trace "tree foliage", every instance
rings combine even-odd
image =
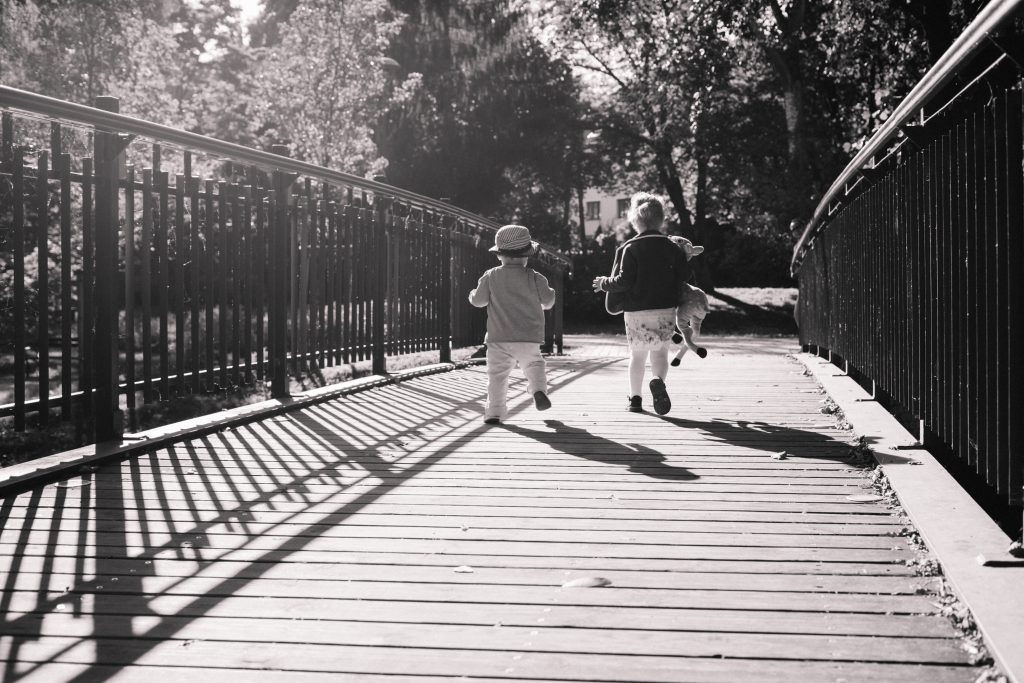
[[[742,254],[760,240],[773,254],[794,237],[789,226],[806,218],[836,173],[980,9],[983,0],[621,0],[264,0],[257,22],[245,27],[230,0],[0,0],[0,82],[86,104],[99,94],[117,95],[125,113],[254,147],[287,141],[297,157],[358,174],[388,173],[389,182],[496,218],[525,222],[546,240],[566,247],[580,244],[573,233],[582,187],[608,185],[623,191],[660,186],[672,202],[677,230]],[[745,260],[733,254],[722,263],[739,264]]]

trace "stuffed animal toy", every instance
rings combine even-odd
[[[679,293],[679,303],[676,308],[676,322],[678,330],[672,337],[673,342],[682,344],[681,348],[671,362],[671,366],[678,366],[682,358],[688,350],[692,350],[701,358],[707,357],[707,350],[696,344],[694,340],[699,336],[702,323],[708,312],[709,307],[706,293],[700,289],[684,282]],[[704,252],[704,246],[694,246],[691,241],[685,238],[677,236],[669,237],[685,254],[688,261]]]

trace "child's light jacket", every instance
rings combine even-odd
[[[527,342],[544,343],[544,319],[543,310],[550,309],[555,303],[555,290],[550,287],[546,278],[531,268],[518,265],[503,265],[489,270],[480,278],[477,288],[471,291],[469,298],[471,304],[478,307],[488,307],[487,333],[484,342]]]

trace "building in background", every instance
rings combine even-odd
[[[614,194],[599,188],[588,188],[584,193],[585,232],[589,236],[610,232],[621,223],[625,222],[630,200],[628,195]]]

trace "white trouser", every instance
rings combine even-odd
[[[487,342],[486,358],[488,375],[488,393],[485,408],[485,419],[494,418],[505,419],[507,415],[506,401],[509,375],[518,362],[528,382],[528,390],[531,397],[537,391],[547,392],[546,370],[545,361],[541,355],[539,343],[530,342]]]

